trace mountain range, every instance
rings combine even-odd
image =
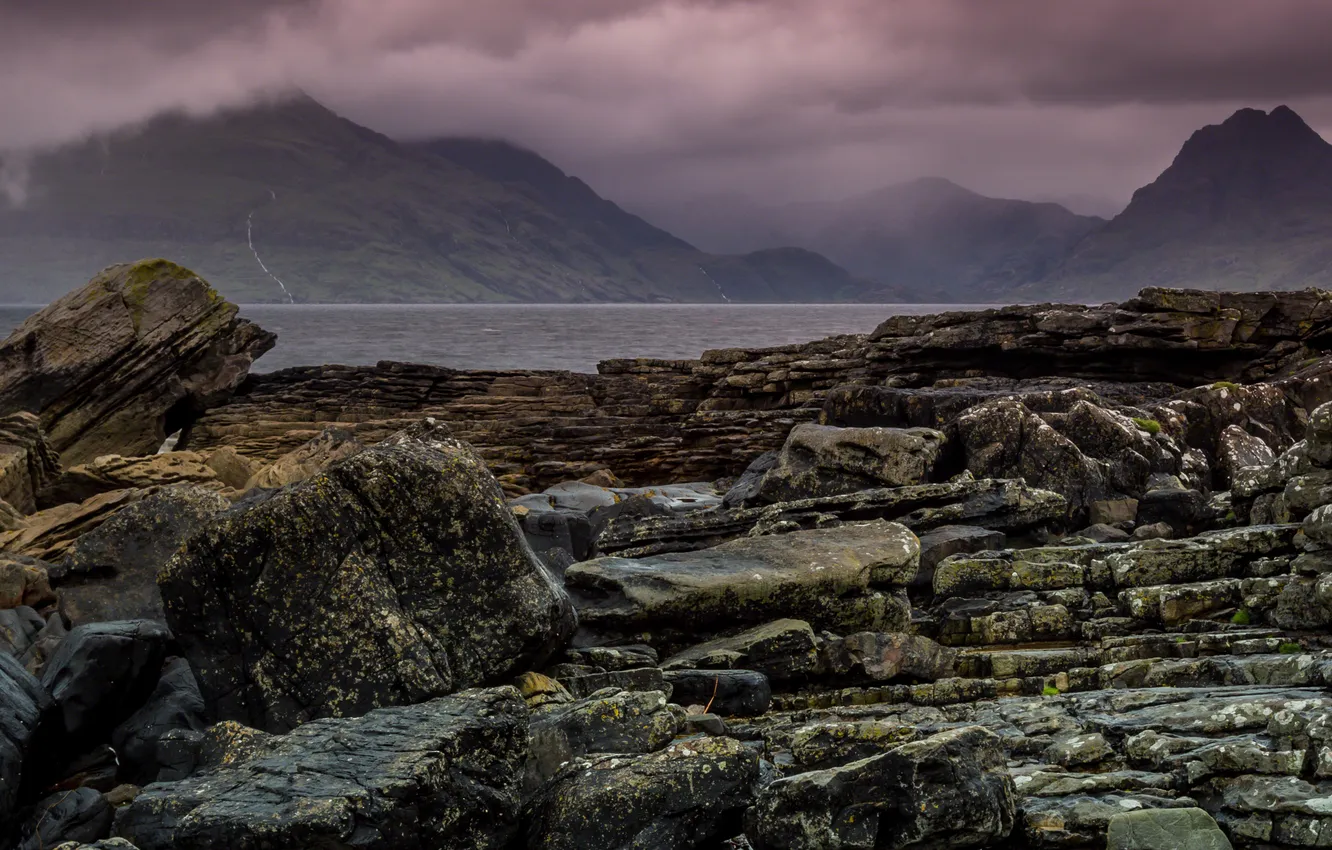
[[[42,303],[110,263],[162,255],[197,270],[235,301],[369,302],[774,301],[853,300],[872,287],[816,253],[792,247],[732,256],[705,253],[597,195],[590,187],[528,150],[503,142],[467,138],[404,144],[343,119],[308,97],[195,119],[167,115],[127,134],[91,140],[41,156],[31,164],[29,197],[23,206],[0,211],[0,300]]]
[[[164,255],[196,269],[235,300],[333,302],[521,301],[742,302],[884,301],[1006,302],[1051,299],[1088,302],[1123,298],[1148,285],[1255,290],[1332,286],[1332,148],[1290,108],[1245,109],[1192,135],[1168,169],[1111,219],[1075,214],[1060,204],[985,197],[937,176],[902,183],[846,199],[769,208],[705,201],[676,228],[714,251],[703,250],[620,207],[536,153],[505,141],[469,138],[398,142],[340,117],[306,96],[197,119],[168,115],[128,133],[93,139],[38,157],[31,165],[29,198],[22,207],[0,208],[0,301],[42,302],[112,262]]]

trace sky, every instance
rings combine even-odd
[[[1290,105],[1327,138],[1332,133],[1332,3],[1320,0],[483,0],[0,0],[0,192],[21,196],[23,153],[133,125],[168,110],[204,114],[300,88],[349,118],[398,138],[467,134],[503,137],[537,150],[610,197],[643,210],[687,209],[701,199],[744,198],[761,205],[839,197],[922,176],[941,175],[988,195],[1068,200],[1093,212],[1121,203],[1164,168],[1191,132],[1244,106]]]

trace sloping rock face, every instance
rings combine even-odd
[[[282,737],[242,734],[227,740],[228,723],[214,729],[219,744],[213,765],[186,780],[155,784],[117,815],[116,832],[142,850],[215,850],[228,847],[354,847],[379,850],[413,847],[463,850],[504,848],[517,828],[518,791],[527,743],[527,708],[513,688],[469,691],[413,706],[381,709],[359,718],[316,720]]]
[[[866,490],[846,495],[799,500],[752,508],[734,508],[646,518],[620,517],[609,522],[596,537],[596,549],[602,553],[633,557],[702,549],[741,537],[824,527],[838,523],[883,519],[897,522],[918,533],[960,523],[972,523],[1014,534],[1031,532],[1067,517],[1068,501],[1056,493],[1027,486],[1018,480],[960,480],[946,483]]]
[[[38,415],[52,447],[68,468],[105,454],[142,455],[153,453],[167,436],[203,409],[223,401],[245,377],[253,360],[273,346],[275,336],[236,316],[237,309],[190,271],[160,259],[113,266],[100,273],[86,286],[59,299],[24,322],[0,346],[0,412],[27,411]]]
[[[708,351],[699,360],[612,360],[599,365],[599,373],[462,371],[395,363],[359,368],[313,366],[249,378],[229,403],[202,416],[183,449],[231,445],[246,456],[271,461],[315,436],[331,422],[350,429],[361,442],[372,443],[427,414],[456,426],[456,435],[474,445],[513,493],[537,490],[608,467],[629,485],[702,480],[738,474],[755,455],[779,448],[795,423],[818,421],[825,396],[837,386],[918,387],[981,376],[1004,378],[1062,378],[1166,383],[1144,395],[1160,400],[1181,389],[1217,381],[1260,381],[1320,352],[1332,325],[1332,302],[1321,292],[1235,294],[1149,289],[1119,306],[1032,305],[977,312],[892,317],[869,335],[834,337],[804,345]],[[908,424],[938,427],[936,422],[919,421]]]
[[[157,573],[189,538],[203,529],[216,516],[231,506],[229,502],[212,490],[197,486],[165,488],[121,509],[95,529],[77,538],[56,567],[54,583],[59,590],[64,611],[78,623],[125,619],[165,619],[165,615],[157,582]]]
[[[131,489],[106,492],[78,503],[65,503],[36,513],[28,517],[14,530],[0,533],[0,549],[49,561],[60,561],[80,537],[91,532],[122,509],[138,501],[148,494],[145,490]]]
[[[243,501],[186,544],[158,576],[168,621],[199,676],[202,691],[215,718],[237,720],[268,731],[283,731],[318,717],[359,715],[377,707],[416,702],[513,675],[541,661],[572,633],[576,621],[568,599],[527,546],[493,479],[469,448],[457,442],[404,440],[347,457],[306,482]]]
[[[227,488],[203,456],[190,452],[168,452],[141,457],[124,457],[116,455],[103,455],[66,471],[38,494],[41,507],[48,508],[71,502],[81,502],[107,492],[130,489],[188,484],[222,490]]]
[[[0,418],[0,499],[21,514],[31,514],[37,510],[37,495],[60,471],[59,459],[49,444],[36,416],[30,413],[18,412]]]

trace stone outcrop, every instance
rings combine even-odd
[[[37,510],[37,495],[60,471],[59,458],[49,444],[36,416],[26,412],[16,412],[0,418],[0,500],[21,514],[31,514]]]
[[[840,428],[801,423],[791,431],[774,464],[763,476],[752,501],[770,503],[848,494],[863,490],[924,484],[930,479],[943,446],[944,434],[928,429],[861,428]]]
[[[0,412],[26,411],[37,415],[51,445],[68,468],[106,454],[143,455],[154,452],[169,435],[207,407],[222,402],[245,377],[252,360],[273,346],[274,336],[235,316],[238,309],[190,271],[162,259],[108,267],[85,286],[59,299],[26,320],[0,346]]]
[[[59,590],[65,613],[79,623],[137,618],[163,620],[165,615],[157,582],[158,572],[188,539],[205,528],[212,519],[231,506],[229,502],[214,490],[197,486],[167,487],[119,510],[98,527],[77,537],[54,569],[54,584]]]
[[[1128,303],[1094,308],[1042,306],[891,320],[873,334],[757,352],[710,352],[698,361],[613,361],[598,375],[454,372],[415,367],[307,370],[246,380],[237,399],[184,429],[184,453],[93,458],[56,477],[37,440],[19,440],[9,468],[41,504],[117,487],[27,515],[5,508],[0,597],[0,842],[27,848],[435,847],[562,848],[748,847],[1301,848],[1327,843],[1332,817],[1332,359],[1310,359],[1329,344],[1324,294],[1236,296],[1149,290]],[[150,577],[159,571],[167,621],[82,621],[157,611]],[[426,409],[442,416],[387,430]]]
[[[536,850],[616,850],[633,847],[703,847],[737,835],[742,829],[741,820],[760,776],[759,756],[735,740],[721,737],[677,742],[658,753],[636,756],[604,756],[574,761],[533,805],[527,846]]]
[[[701,551],[637,559],[601,558],[573,565],[564,577],[578,607],[583,628],[594,633],[624,634],[654,629],[687,635],[710,635],[739,625],[758,624],[786,616],[810,620],[820,627],[852,631],[901,629],[909,618],[903,590],[915,575],[919,552],[918,539],[902,525],[879,521],[737,540]]]
[[[220,491],[228,489],[202,455],[191,452],[168,452],[140,457],[124,457],[117,455],[104,455],[65,471],[38,494],[41,507],[48,508],[72,502],[82,502],[107,492],[177,485],[192,485]]]
[[[358,718],[316,720],[282,736],[268,736],[227,723],[214,728],[212,754],[204,769],[190,778],[152,786],[116,815],[116,832],[141,850],[213,850],[254,845],[256,831],[276,847],[360,847],[373,850],[413,847],[502,850],[517,829],[518,791],[527,739],[526,706],[513,688],[469,691],[412,706],[380,709]]]
[[[1182,389],[1218,381],[1257,381],[1272,378],[1319,353],[1332,325],[1332,305],[1321,292],[1241,294],[1149,289],[1119,306],[1040,305],[890,318],[871,334],[765,349],[726,349],[706,352],[698,361],[612,360],[599,365],[599,373],[463,371],[395,363],[366,367],[308,367],[249,377],[230,402],[201,416],[184,447],[199,449],[229,444],[246,456],[270,461],[306,442],[331,423],[349,429],[361,442],[374,443],[419,417],[433,415],[453,426],[458,437],[472,443],[513,491],[531,491],[607,468],[632,485],[702,480],[740,473],[757,454],[780,447],[794,424],[817,421],[829,392],[843,386],[920,388],[939,382],[987,376],[1008,379],[1043,378],[1136,382],[1141,389],[1114,401],[1161,400]],[[910,426],[940,427],[936,421],[912,421]]]
[[[941,733],[920,741],[903,744],[883,754],[840,767],[805,773],[775,782],[764,791],[748,816],[747,833],[758,850],[813,850],[866,847],[894,849],[921,844],[954,847],[984,847],[1007,837],[1014,825],[1016,807],[1012,779],[1004,771],[1004,754],[997,736],[983,728],[974,726]]]
[[[149,495],[145,490],[131,489],[103,493],[79,503],[65,503],[36,513],[26,518],[17,529],[0,533],[0,550],[25,555],[52,562],[61,560],[80,537],[91,532],[124,508]]]
[[[614,519],[598,535],[594,544],[599,552],[631,557],[702,549],[741,537],[823,527],[838,523],[883,519],[897,522],[918,533],[959,524],[980,524],[1018,537],[1062,521],[1069,514],[1066,500],[1056,493],[1028,487],[1018,480],[962,480],[945,483],[860,491],[852,494],[780,503],[763,507],[692,512],[674,516]]]
[[[468,447],[457,442],[404,439],[345,458],[305,482],[245,499],[188,542],[158,575],[168,621],[199,676],[202,691],[213,718],[237,720],[267,731],[285,731],[314,718],[352,716],[380,707],[420,701],[511,676],[554,652],[573,630],[575,619],[566,596],[527,546],[492,477]]]
[[[253,474],[242,488],[247,490],[256,487],[271,489],[305,481],[333,462],[361,451],[366,448],[345,430],[329,427],[307,443],[282,456]]]

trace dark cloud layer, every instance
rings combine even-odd
[[[924,174],[943,174],[985,192],[1023,196],[1093,195],[1121,198],[1163,168],[1193,128],[1221,120],[1236,107],[1290,103],[1320,130],[1332,125],[1332,3],[1319,0],[598,0],[43,0],[0,0],[0,149],[30,149],[141,121],[167,109],[201,113],[300,87],[352,118],[391,134],[412,137],[449,133],[500,135],[534,146],[610,195],[659,209],[700,193],[740,193],[771,201],[842,194]]]

